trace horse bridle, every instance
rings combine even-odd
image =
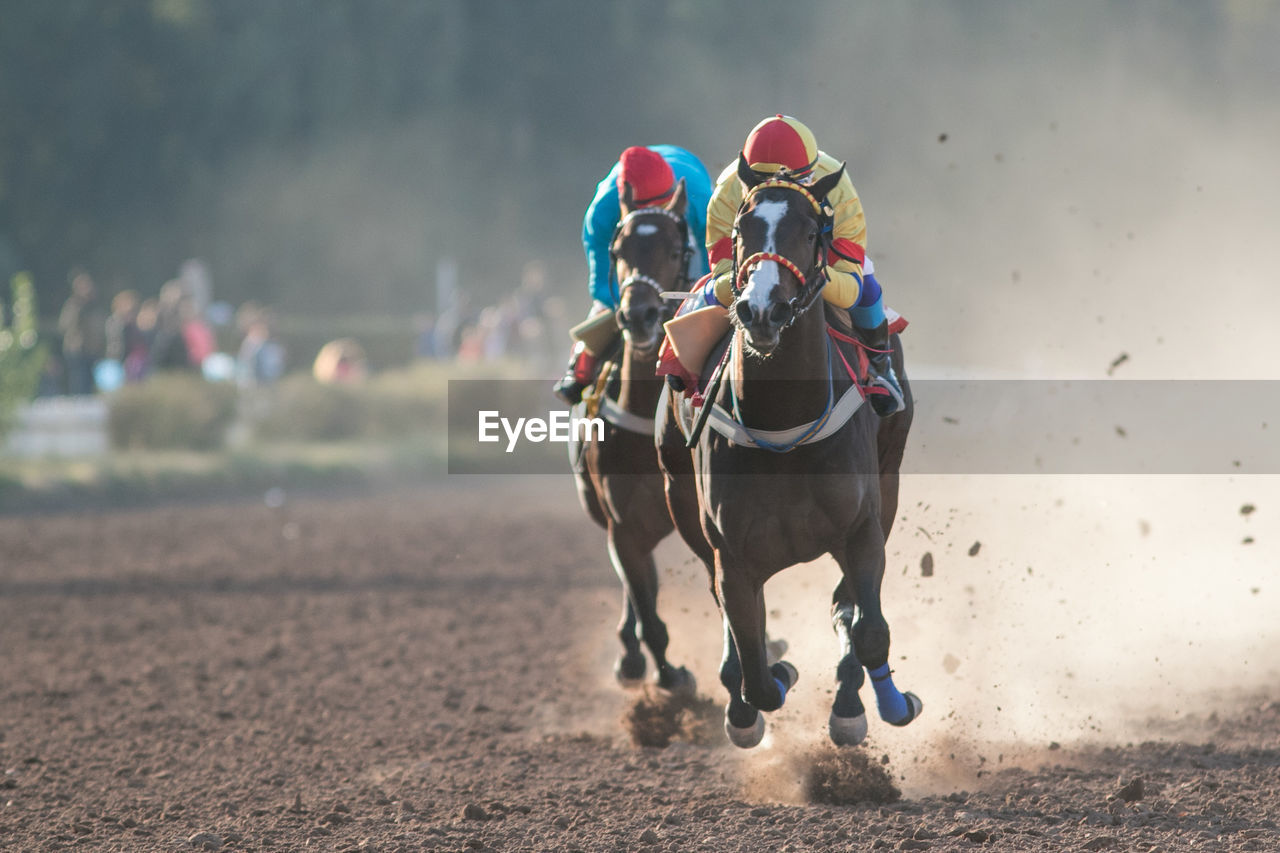
[[[689,243],[688,224],[684,218],[662,206],[654,206],[634,210],[625,215],[614,228],[609,247],[611,270],[616,269],[618,239],[627,223],[643,215],[662,215],[672,220],[679,230],[682,255],[675,285],[672,290],[682,290],[688,285],[688,269],[693,250]],[[643,284],[649,286],[660,296],[668,290],[652,277],[639,272],[634,272],[619,284],[618,298],[630,287],[636,284]]]
[[[784,174],[780,174],[755,185],[746,193],[735,217],[731,235],[733,242],[733,273],[731,289],[736,301],[743,292],[743,280],[759,262],[773,261],[790,271],[801,284],[800,290],[787,304],[790,315],[781,328],[787,328],[815,303],[828,281],[826,259],[831,241],[831,233],[834,215],[828,202],[816,198],[806,186]],[[740,261],[738,256],[740,232],[738,223],[752,199],[758,193],[769,188],[781,188],[797,192],[807,200],[817,215],[818,232],[810,272],[806,275],[794,261],[776,252],[757,252]]]

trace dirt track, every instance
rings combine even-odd
[[[1280,688],[1217,689],[1217,703],[1172,709],[1146,694],[1143,715],[1083,738],[1075,731],[1028,738],[1018,723],[989,719],[985,736],[968,741],[962,703],[948,697],[977,672],[959,646],[915,652],[908,637],[914,615],[895,624],[895,641],[910,651],[898,682],[921,693],[927,706],[918,727],[890,733],[873,718],[871,743],[849,760],[821,744],[828,673],[802,662],[798,694],[808,689],[810,701],[770,716],[771,739],[750,754],[732,750],[718,731],[717,628],[702,581],[674,545],[661,563],[673,569],[663,601],[680,661],[696,670],[706,701],[684,713],[682,734],[667,749],[635,746],[621,720],[633,701],[611,682],[618,591],[598,535],[578,509],[567,480],[467,481],[380,497],[237,504],[0,520],[0,850],[424,850],[1280,850]],[[921,585],[919,555],[929,548],[941,577],[960,560],[984,560],[1000,543],[963,558],[975,537],[921,510],[906,511],[885,592],[903,611],[966,613],[970,604]],[[783,594],[777,625],[825,624],[825,612],[792,613]],[[815,796],[890,798],[889,779],[905,796],[890,802],[814,803]],[[803,568],[800,597],[824,597],[825,581]],[[1029,700],[1023,718],[1044,716]],[[834,665],[831,647],[813,653]]]

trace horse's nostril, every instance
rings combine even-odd
[[[750,306],[744,302],[739,302],[736,307],[736,312],[739,319],[743,325],[749,325],[752,321],[752,312]]]
[[[658,322],[659,316],[658,308],[650,307],[643,314],[643,321],[646,326],[653,326]]]
[[[770,310],[770,322],[777,325],[783,325],[789,319],[790,313],[790,306],[784,303],[775,303]]]

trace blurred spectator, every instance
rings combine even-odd
[[[158,303],[156,299],[149,298],[142,301],[138,309],[135,322],[147,351],[147,358],[144,364],[140,378],[145,378],[151,371],[154,361],[156,329],[158,314]]]
[[[176,280],[171,280],[162,286],[156,305],[150,349],[152,369],[159,371],[168,370],[186,370],[192,367],[188,355],[186,342],[183,333],[182,303],[184,294],[182,283]]]
[[[514,294],[515,311],[513,339],[508,348],[526,364],[537,369],[555,361],[548,336],[548,297],[546,291],[546,268],[541,260],[531,260],[524,265],[520,285]]]
[[[316,357],[313,367],[313,374],[317,381],[326,384],[358,383],[364,380],[368,373],[367,358],[365,352],[358,342],[350,338],[342,338],[330,342],[324,345]]]
[[[178,281],[181,282],[183,293],[191,298],[195,304],[197,312],[203,317],[212,302],[212,276],[207,264],[201,259],[189,259],[180,264]]]
[[[439,315],[435,322],[431,337],[432,351],[436,359],[449,359],[454,357],[463,343],[467,332],[467,297],[465,293],[459,293]]]
[[[224,301],[214,301],[208,306],[204,313],[206,320],[216,329],[229,328],[236,319],[236,312],[232,305]]]
[[[479,362],[483,359],[486,347],[485,342],[485,332],[478,322],[468,322],[461,327],[460,341],[458,345],[456,356],[459,361],[467,363],[474,363]]]
[[[435,318],[431,313],[421,313],[413,315],[414,343],[413,355],[416,360],[437,358],[434,345]]]
[[[60,355],[51,352],[45,360],[38,382],[35,397],[48,397],[61,395],[64,384],[64,366]]]
[[[187,356],[187,364],[194,369],[200,369],[207,358],[217,350],[216,339],[212,329],[204,318],[203,313],[195,300],[185,293],[179,303],[179,315],[181,319],[181,333]]]
[[[149,360],[147,340],[139,324],[139,301],[136,292],[125,289],[112,299],[111,312],[106,322],[105,358],[119,363],[123,368],[125,382],[139,382],[146,374]]]
[[[105,345],[105,315],[97,302],[94,282],[87,272],[78,270],[73,273],[72,292],[61,311],[58,324],[62,337],[62,352],[67,381],[67,392],[72,395],[92,394],[95,389],[93,374],[94,365],[103,356]]]
[[[506,355],[515,315],[515,306],[513,300],[505,299],[498,305],[485,307],[481,312],[478,324],[483,341],[482,356],[485,361],[493,361],[501,359]]]
[[[282,376],[284,371],[284,351],[282,345],[273,338],[270,314],[267,310],[252,303],[246,303],[239,312],[236,322],[245,335],[237,355],[236,374],[238,384],[245,388],[266,386],[272,384]]]

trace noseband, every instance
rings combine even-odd
[[[655,279],[647,275],[639,273],[633,273],[620,283],[619,295],[623,294],[631,287],[637,284],[643,284],[649,286],[660,296],[666,291]]]
[[[784,175],[779,175],[757,184],[746,193],[736,215],[733,230],[733,244],[734,248],[732,290],[735,300],[740,297],[744,289],[744,281],[758,264],[765,261],[773,261],[787,269],[801,284],[800,290],[788,303],[789,317],[783,328],[789,327],[816,302],[828,280],[826,273],[826,255],[830,244],[833,213],[829,204],[816,198],[806,186]],[[741,235],[738,223],[755,194],[770,188],[783,188],[800,194],[807,200],[817,216],[819,237],[815,242],[815,252],[807,274],[792,260],[774,252],[757,252],[740,261],[738,257],[738,249]]]

